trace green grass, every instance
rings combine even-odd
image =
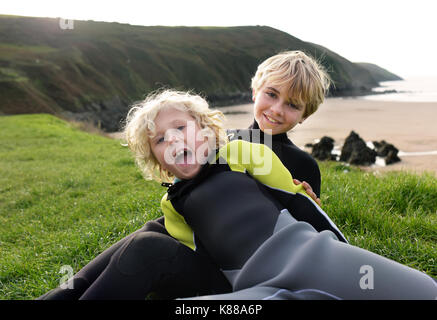
[[[321,163],[322,183],[322,203],[324,209],[345,234],[350,243],[425,272],[433,277],[437,276],[437,179],[430,173],[419,175],[406,172],[391,172],[381,175],[362,171],[356,168],[352,168],[336,163]]]
[[[57,286],[61,277],[59,270],[62,265],[71,265],[76,272],[100,252],[126,235],[138,229],[150,218],[155,218],[160,214],[159,203],[164,190],[159,184],[145,181],[136,169],[129,151],[117,141],[80,131],[67,123],[48,115],[0,117],[0,299],[30,299],[38,296],[48,289]]]
[[[75,273],[108,246],[141,227],[149,219],[153,219],[160,215],[159,205],[160,199],[165,190],[157,183],[144,181],[136,168],[129,151],[118,142],[98,135],[82,132],[73,125],[48,115],[0,116],[0,299],[32,299],[59,285],[59,281],[65,274],[59,272],[62,265],[70,265]],[[437,276],[437,179],[430,175],[419,176],[406,173],[390,173],[379,177],[334,163],[320,163],[322,174],[322,205],[344,233],[351,243],[425,272],[432,276]]]
[[[0,67],[0,81],[6,80],[9,81],[27,81],[28,79],[22,76],[14,70],[13,69],[3,68]]]

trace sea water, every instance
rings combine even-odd
[[[437,77],[427,76],[429,77],[414,77],[406,78],[405,80],[380,82],[380,86],[372,90],[375,94],[363,96],[362,98],[370,100],[385,101],[414,102],[437,102]],[[391,93],[380,93],[388,91]]]

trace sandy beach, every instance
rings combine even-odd
[[[363,98],[329,98],[322,104],[317,112],[311,116],[302,124],[293,129],[289,134],[290,139],[298,146],[307,151],[311,149],[305,149],[304,145],[324,136],[329,136],[333,138],[336,146],[341,146],[348,135],[353,130],[357,133],[366,141],[377,141],[384,140],[396,146],[400,151],[399,155],[402,161],[396,164],[383,167],[374,165],[371,170],[379,171],[394,170],[407,170],[419,173],[429,171],[437,176],[437,102],[399,102],[367,100]],[[227,121],[226,128],[245,128],[253,121],[253,104],[246,104],[237,106],[221,107],[220,110],[226,114]]]

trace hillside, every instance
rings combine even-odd
[[[88,21],[74,21],[74,29],[60,29],[59,19],[22,17],[0,15],[0,113],[7,114],[34,113],[49,113],[82,120],[91,120],[109,131],[117,130],[131,103],[141,99],[151,91],[164,86],[193,90],[204,95],[214,105],[230,104],[249,100],[250,94],[250,81],[259,63],[267,57],[284,50],[303,50],[320,60],[326,67],[334,81],[331,95],[345,95],[363,93],[378,85],[379,79],[367,69],[355,64],[323,47],[302,41],[284,32],[266,26],[226,27],[147,27],[124,24]]]
[[[378,82],[386,81],[390,81],[403,80],[402,78],[390,72],[389,71],[374,64],[368,63],[355,63],[358,65],[364,68],[370,72],[375,78]]]

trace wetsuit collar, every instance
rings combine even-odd
[[[215,157],[219,151],[217,148],[216,150],[212,151],[208,158],[207,162],[203,165],[200,170],[194,178],[187,180],[180,179],[176,178],[172,184],[162,184],[162,186],[168,187],[167,194],[168,192],[168,200],[170,200],[176,196],[180,196],[186,193],[202,182],[202,181],[216,172],[225,170],[229,167],[226,165],[220,165],[220,163],[216,163]]]
[[[287,135],[287,133],[280,133],[282,134],[272,135],[272,141],[284,143],[291,144],[291,142],[289,139]],[[259,126],[255,119],[254,120],[252,124],[249,128],[250,129],[260,129]],[[263,142],[264,138],[264,135],[268,135],[262,131],[260,130],[260,136]]]
[[[205,172],[207,171],[210,164],[215,163],[216,156],[219,151],[220,150],[216,149],[212,151],[211,151],[208,157],[206,162],[201,168],[199,172],[194,178],[187,180],[182,179],[175,177],[172,183],[163,182],[162,181],[161,186],[169,188],[180,182],[184,182],[193,180],[193,179],[197,181],[197,180],[202,179],[203,176],[205,176]]]

